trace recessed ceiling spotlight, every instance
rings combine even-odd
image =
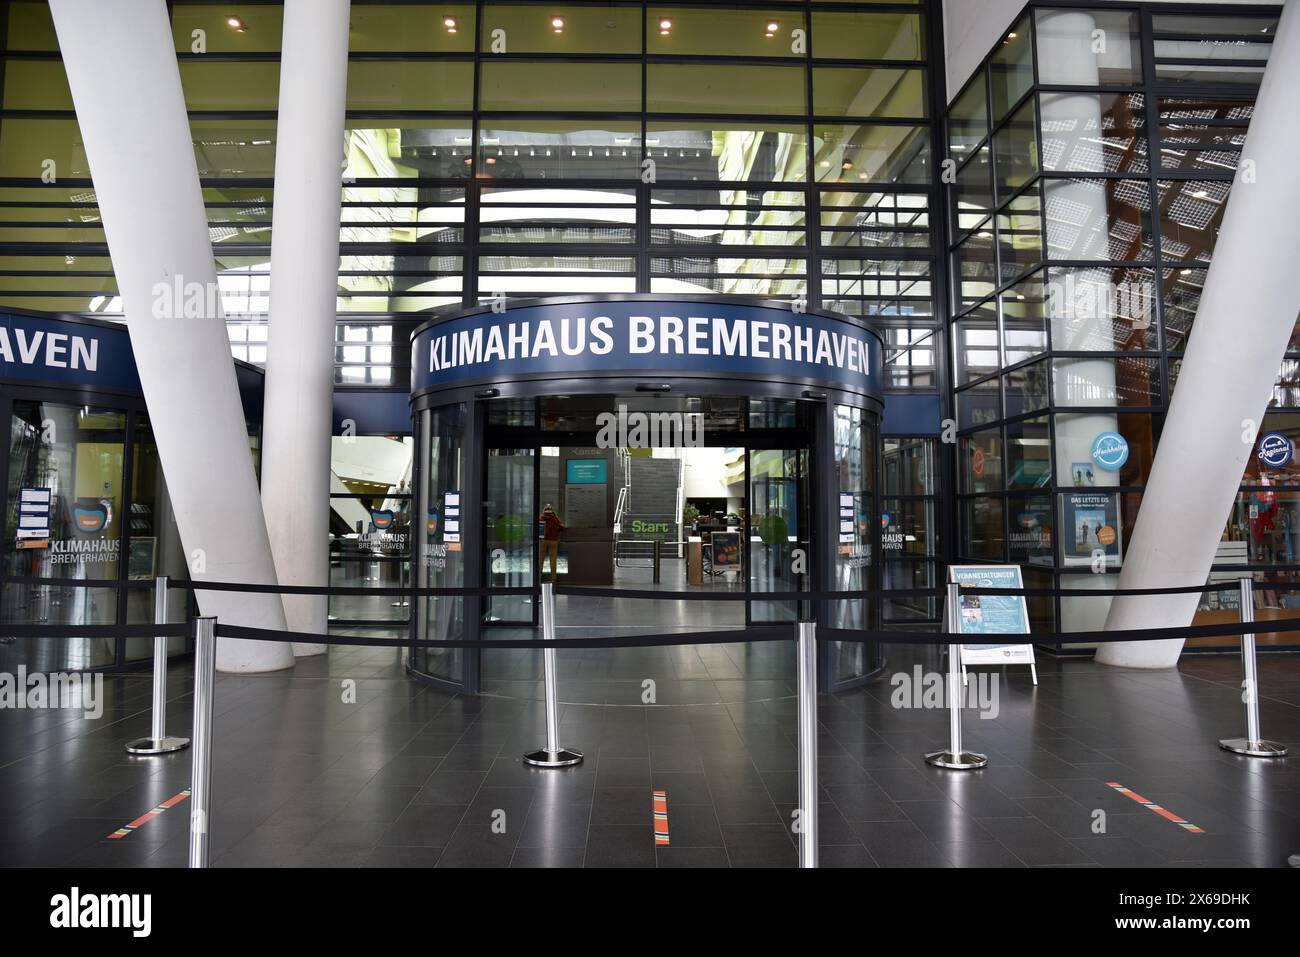
[[[565,24],[564,18],[560,16],[553,16],[550,21],[553,31],[558,34],[563,32]]]
[[[448,33],[456,34],[458,27],[458,22],[456,18],[451,16],[445,16],[443,22]]]
[[[768,37],[773,37],[779,28],[779,21],[775,20],[769,20],[766,24],[766,33]]]
[[[659,28],[661,35],[668,35],[672,28],[673,22],[671,18],[665,17],[659,20]]]
[[[225,18],[228,26],[238,32],[245,32],[247,28],[246,23],[239,17],[235,15],[230,15]]]

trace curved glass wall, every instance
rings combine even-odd
[[[724,602],[558,597],[556,617],[576,635],[611,636],[792,623],[809,613],[840,628],[871,628],[879,621],[880,605],[865,594],[879,587],[879,407],[847,399],[831,402],[693,393],[683,380],[662,396],[639,393],[626,385],[603,393],[597,381],[556,380],[528,384],[513,398],[440,400],[437,393],[416,398],[418,519],[423,522],[415,557],[418,586],[532,587],[543,581],[604,588],[615,598],[621,589],[712,592],[751,591],[786,597]],[[525,596],[490,594],[484,598],[436,596],[420,599],[414,624],[416,638],[533,637],[539,624],[537,605]],[[413,671],[470,691],[511,687],[530,666],[521,652],[415,647]],[[823,667],[828,690],[857,684],[879,666],[879,651],[871,645],[831,643]],[[796,596],[819,588],[864,592],[863,597],[827,603],[825,610]],[[784,646],[762,651],[777,669],[794,664]]]

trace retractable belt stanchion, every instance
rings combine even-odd
[[[546,747],[523,754],[524,764],[547,768],[558,768],[579,765],[583,760],[583,754],[577,750],[562,748],[559,744],[558,722],[558,697],[556,667],[556,649],[548,645],[543,651],[546,732]],[[547,582],[541,584],[541,615],[544,640],[553,641],[555,636],[553,583]]]
[[[983,754],[963,751],[961,720],[964,688],[961,671],[961,647],[959,643],[949,643],[948,648],[948,687],[950,727],[950,745],[948,749],[925,754],[926,763],[942,768],[960,770],[984,768],[987,764],[987,757]],[[945,616],[947,634],[960,638],[960,586],[955,581],[947,584]]]
[[[800,817],[799,846],[799,867],[815,869],[818,865],[818,801],[819,795],[817,745],[817,653],[814,622],[801,620],[798,624],[797,655],[798,708],[798,782]]]
[[[1262,739],[1260,735],[1258,696],[1258,677],[1256,651],[1256,635],[1252,632],[1241,634],[1241,651],[1243,666],[1244,697],[1246,716],[1246,734],[1245,738],[1222,739],[1219,743],[1221,748],[1231,752],[1254,757],[1284,757],[1289,752],[1284,745]],[[1240,598],[1240,619],[1243,624],[1254,622],[1253,579],[1243,578],[1239,580]]]
[[[154,638],[153,686],[152,693],[151,736],[128,742],[125,747],[127,753],[135,755],[156,755],[174,752],[189,747],[190,739],[181,737],[167,737],[165,728],[166,719],[168,648],[168,638],[160,635]],[[162,576],[155,579],[155,624],[166,625],[168,620],[168,577]]]
[[[216,617],[195,618],[193,750],[192,758],[189,868],[208,868],[211,750],[214,678],[215,666],[215,635]]]

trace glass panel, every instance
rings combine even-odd
[[[11,417],[5,541],[1,548],[7,575],[74,580],[115,579],[119,577],[124,481],[125,413],[110,409],[15,400]],[[114,624],[118,616],[116,590],[11,584],[5,587],[0,613],[10,623],[65,625]],[[114,664],[116,656],[115,641],[107,638],[23,639],[0,647],[0,662],[22,664],[34,671],[70,671]],[[42,509],[49,521],[20,516],[25,489],[27,500]]]
[[[987,497],[965,498],[962,503],[963,533],[962,554],[969,558],[999,561],[1005,558],[1005,534],[1003,520],[1003,501],[999,498]]]
[[[778,115],[799,115],[806,111],[806,83],[803,68],[771,65],[751,66],[733,64],[651,63],[647,65],[647,109],[651,112],[674,113],[707,113]],[[639,110],[639,101],[635,105],[619,108]],[[601,64],[600,70],[608,69],[611,64]]]
[[[956,385],[962,385],[996,371],[1000,365],[999,341],[996,308],[991,304],[986,304],[959,318],[954,325],[954,340],[956,360]]]
[[[635,178],[640,169],[640,123],[617,120],[556,120],[484,119],[479,134],[478,168],[480,176],[496,179],[532,178],[539,179]],[[561,195],[548,192],[537,197],[551,196],[559,203]],[[562,195],[590,196],[586,191]]]
[[[1138,14],[1126,11],[1041,9],[1036,12],[1039,82],[1046,85],[1094,86],[1105,85],[1134,85],[1142,82],[1142,59]]]
[[[371,4],[354,4],[350,11],[349,50],[353,52],[428,53],[472,53],[476,36],[475,9],[473,4],[445,4],[433,5],[390,3]]]
[[[812,16],[813,40],[813,55],[818,58],[827,58],[857,60],[918,60],[924,58],[924,45],[919,15],[907,13],[860,13],[814,12]]]
[[[707,190],[680,188],[653,190],[650,207],[652,243],[711,246],[802,246],[807,240],[803,192],[790,191]]]
[[[1039,172],[1040,166],[1038,152],[1036,107],[1032,99],[994,134],[995,189],[998,203],[1004,202],[1006,198],[1032,179]]]
[[[994,202],[992,183],[992,147],[986,144],[956,173],[956,181],[951,190],[952,221],[955,234],[959,236],[987,220],[993,209]]]
[[[1277,486],[1300,486],[1300,462],[1293,454],[1289,462],[1280,466],[1266,464],[1260,454],[1264,437],[1271,433],[1280,433],[1291,441],[1293,450],[1300,442],[1300,413],[1285,411],[1270,411],[1265,414],[1263,424],[1259,427],[1254,447],[1254,453],[1247,459],[1242,480],[1242,486],[1272,487]]]
[[[822,261],[822,303],[824,308],[860,317],[917,317],[923,319],[932,315],[932,295],[929,263],[923,261],[826,259]]]
[[[62,60],[28,60],[9,58],[4,61],[3,107],[7,110],[47,110],[72,111],[73,104]]]
[[[1033,187],[1010,202],[996,217],[1000,284],[1011,281],[1043,261],[1043,251],[1041,199],[1037,188]]]
[[[1053,534],[1055,525],[1051,498],[1047,496],[1013,496],[1006,500],[1009,521],[1008,544],[1009,559],[1014,562],[1034,564],[1050,567],[1054,566]],[[1026,587],[1034,587],[1026,581]]]
[[[1054,395],[1057,407],[1153,406],[1159,401],[1159,367],[1157,359],[1122,358],[1054,359],[1053,364]]]
[[[44,0],[16,0],[8,4],[8,15],[6,45],[9,50],[34,51],[58,51],[58,43],[48,2]]]
[[[1166,261],[1190,261],[1209,262],[1220,230],[1232,183],[1220,180],[1173,181],[1163,180],[1156,183],[1160,198],[1161,224],[1161,252]]]
[[[1000,121],[1033,85],[1033,50],[1030,37],[1030,20],[1025,18],[1003,37],[989,62],[992,90],[993,120]]]
[[[1064,260],[1095,260],[1128,261],[1149,259],[1152,251],[1149,184],[1146,180],[1048,179],[1045,186],[1046,232],[1049,258]]]
[[[948,132],[950,156],[959,162],[989,133],[986,74],[981,70],[977,76],[958,97],[949,109],[948,118]]]
[[[423,532],[418,535],[420,560],[416,578],[418,587],[459,587],[465,584],[462,537],[475,531],[462,525],[469,520],[465,513],[464,454],[465,406],[453,405],[421,413],[420,424],[426,466],[416,523],[423,521]],[[417,636],[429,639],[458,639],[464,637],[464,598],[457,596],[421,597],[417,603]],[[414,656],[416,670],[457,683],[463,681],[463,653],[460,649],[443,647],[417,647]]]
[[[1051,458],[1049,422],[1046,417],[1009,423],[1006,427],[1007,459],[1006,488],[1011,489],[1042,488],[1051,485]],[[1050,514],[1050,503],[1043,502],[1043,506]]]
[[[1054,267],[1048,270],[1048,311],[1051,321],[1053,350],[1059,352],[1100,351],[1154,351],[1158,349],[1155,325],[1155,299],[1154,278],[1150,270],[1102,267],[1069,269]]]
[[[709,123],[653,121],[646,124],[646,158],[652,162],[651,168],[657,180],[722,181],[769,181],[802,182],[807,179],[807,131],[805,126],[793,124],[737,124],[719,121]]]
[[[283,12],[280,6],[236,2],[225,4],[174,4],[171,10],[173,39],[177,53],[219,53],[223,54],[278,53],[281,47],[281,31]]]
[[[958,427],[964,429],[980,426],[995,422],[1001,418],[1000,390],[998,380],[994,377],[957,393]]]
[[[961,488],[963,493],[995,492],[1003,489],[1002,464],[1002,438],[998,428],[963,436],[960,440],[960,454]]]
[[[930,148],[927,128],[921,127],[816,124],[814,135],[814,150],[818,182],[866,183],[927,183],[929,178]]]
[[[811,555],[807,450],[749,450],[749,589],[756,592],[795,592],[810,589],[811,570],[796,571],[795,550],[802,549],[805,556]],[[751,618],[756,622],[793,621],[798,619],[798,602],[756,601],[751,604]]]
[[[1151,414],[1115,410],[1107,412],[1062,413],[1055,416],[1055,446],[1057,484],[1087,487],[1144,485],[1154,456],[1155,444]],[[1098,435],[1107,432],[1116,432],[1128,442],[1129,458],[1118,470],[1104,469],[1092,460],[1091,449]]]
[[[480,66],[479,98],[481,110],[515,111],[598,112],[635,112],[641,110],[641,68],[638,64],[549,61],[512,61],[486,61]]]
[[[182,60],[178,63],[187,108],[191,110],[214,111],[272,111],[276,109],[279,89],[279,66],[277,62],[202,60]]]
[[[379,61],[354,60],[348,65],[346,106],[348,110],[468,110],[472,108],[473,92],[473,63],[466,61],[387,60]],[[242,69],[252,64],[237,64]]]
[[[494,54],[639,54],[641,50],[641,18],[638,10],[605,4],[519,5],[489,3],[484,6],[481,53],[487,56]]]
[[[993,293],[997,285],[996,262],[993,233],[986,228],[968,236],[952,253],[952,263],[958,304],[963,307],[981,301]]]
[[[929,199],[926,194],[838,190],[822,192],[820,204],[823,246],[857,250],[898,247],[928,248],[932,245]]]
[[[1149,169],[1145,123],[1144,96],[1136,94],[1042,93],[1040,97],[1042,119],[1043,165],[1047,171],[1078,172],[1126,172],[1144,173]]]
[[[813,113],[819,116],[854,117],[924,118],[928,113],[923,71],[882,68],[867,69],[857,68],[815,67],[813,71]]]
[[[487,519],[485,562],[485,576],[490,588],[530,587],[534,581],[533,560],[538,510],[534,501],[534,449],[487,449],[486,466],[486,497],[483,509]],[[484,604],[485,621],[532,622],[533,608],[527,595],[491,595]]]
[[[665,6],[650,6],[646,14],[647,51],[651,55],[770,57],[802,57],[807,39],[801,41],[796,31],[807,34],[803,13],[789,10],[764,11],[717,8],[696,9]]]
[[[136,413],[132,452],[132,497],[127,534],[127,577],[132,580],[146,580],[165,575],[173,582],[183,582],[189,579],[189,566],[174,517],[161,462],[150,425],[144,413]],[[154,590],[133,589],[126,592],[126,622],[134,624],[154,623]],[[183,589],[168,589],[168,622],[178,623],[186,621],[189,593]],[[152,658],[154,641],[149,638],[126,638],[126,657],[128,661]],[[184,637],[168,638],[169,655],[183,654],[188,641]]]
[[[536,243],[627,243],[634,241],[636,220],[635,195],[632,190],[522,189],[488,189],[481,193],[479,238],[484,242],[517,244]]]
[[[1049,368],[1046,359],[1015,368],[1003,376],[1005,392],[1006,416],[1011,417],[1046,408],[1049,403]]]
[[[1165,348],[1171,351],[1182,351],[1186,346],[1186,342],[1198,309],[1207,273],[1204,269],[1181,268],[1176,270],[1165,270],[1163,274],[1163,318],[1165,341]],[[1293,335],[1293,345],[1287,351],[1295,351]]]
[[[834,411],[835,469],[838,479],[838,518],[835,570],[831,588],[838,591],[867,590],[873,587],[874,545],[878,529],[875,494],[875,458],[876,427],[873,416],[863,410],[837,404]],[[865,675],[871,668],[867,645],[857,642],[833,642],[829,647],[834,678],[840,682]],[[870,598],[841,600],[829,604],[831,628],[870,628],[875,617]]]

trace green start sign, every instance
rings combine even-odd
[[[665,521],[661,522],[636,519],[631,522],[631,529],[634,534],[664,535],[668,534],[670,530],[670,523]]]

